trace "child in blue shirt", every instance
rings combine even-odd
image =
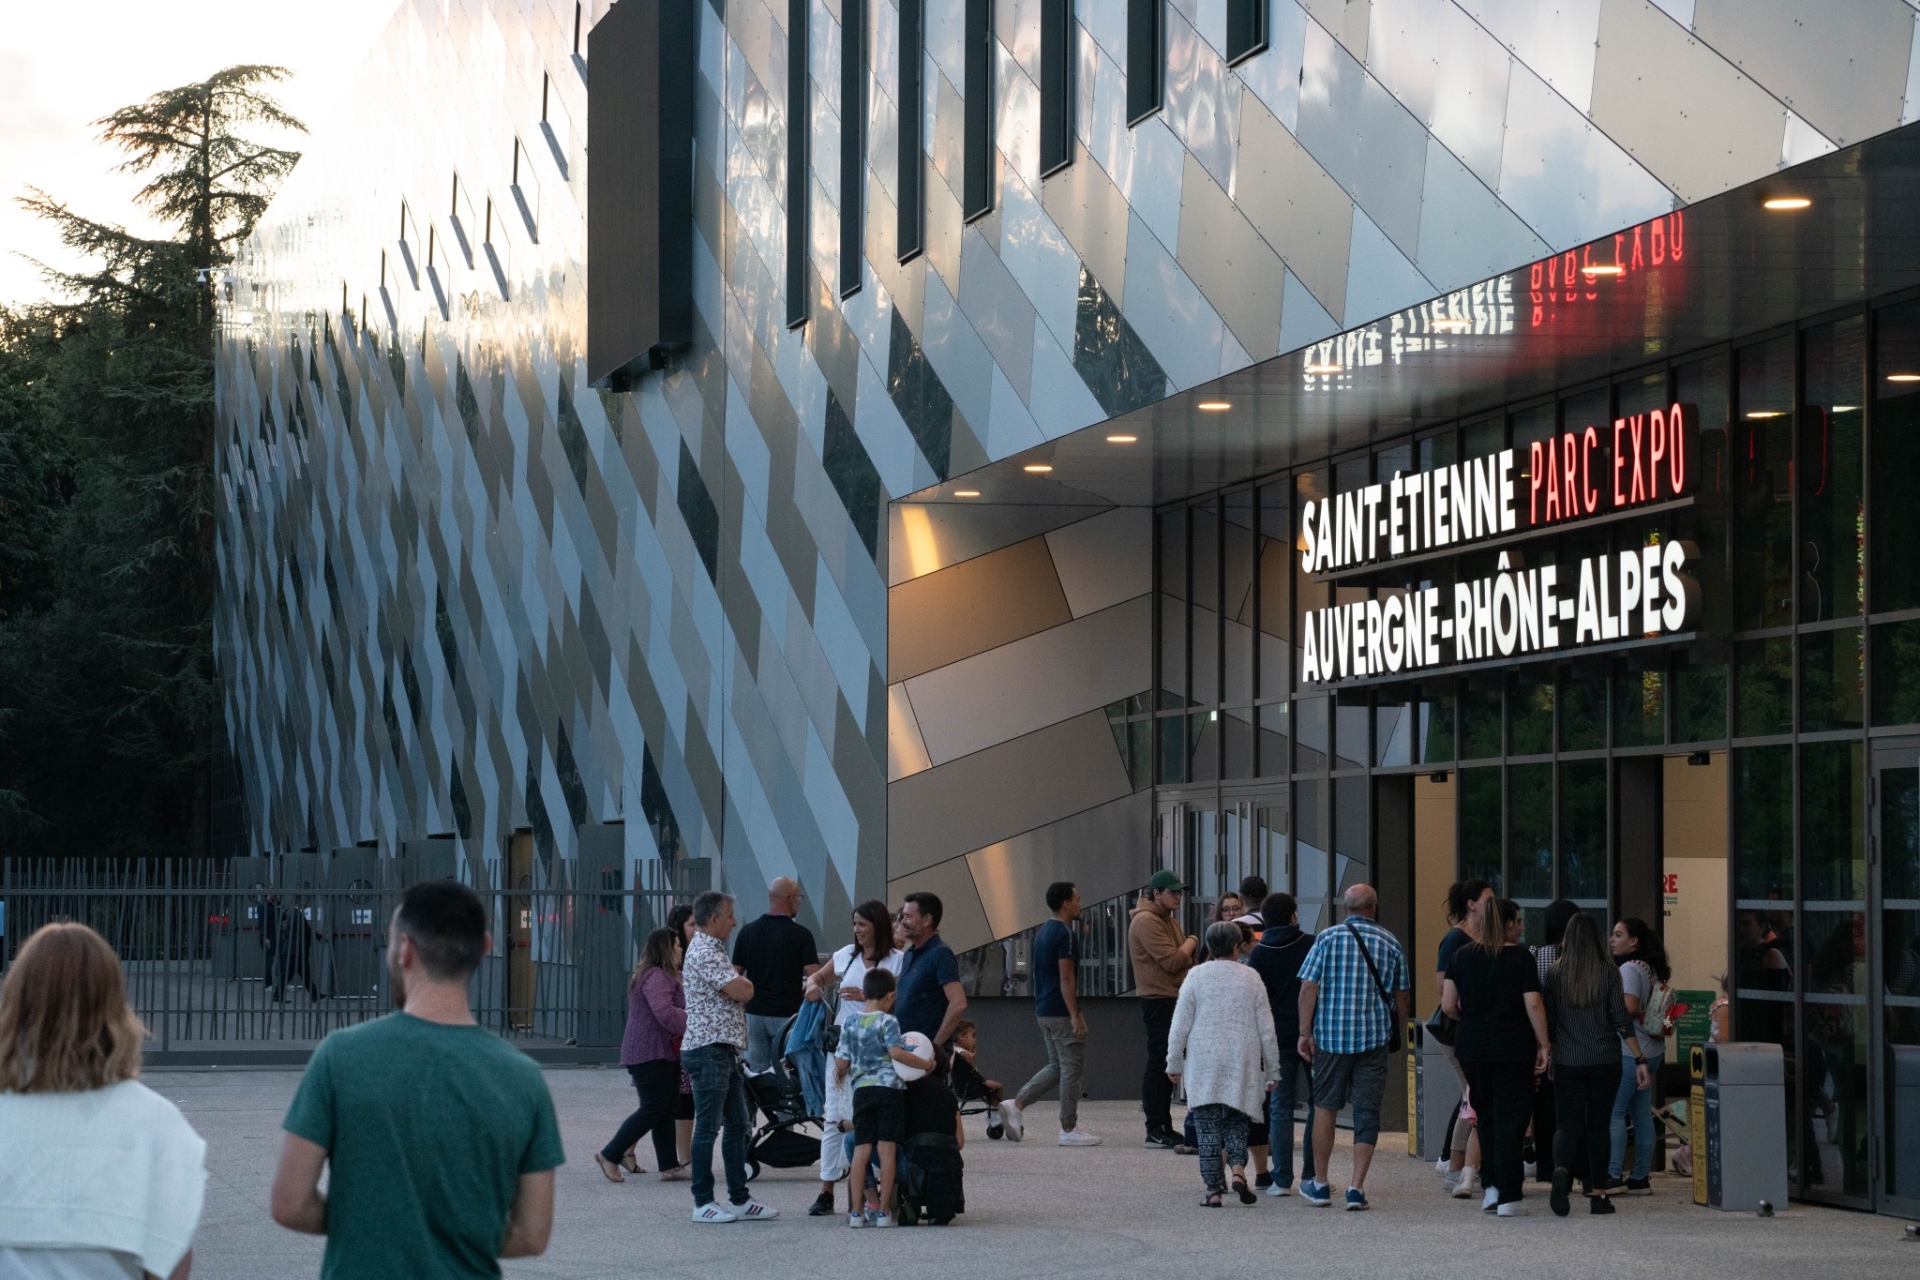
[[[895,1178],[898,1143],[903,1140],[905,1123],[904,1088],[893,1067],[897,1063],[925,1071],[934,1067],[932,1060],[914,1055],[904,1044],[898,1023],[892,1014],[895,998],[894,974],[876,967],[865,975],[861,989],[865,998],[862,1012],[844,1025],[836,1053],[836,1078],[842,1082],[851,1078],[854,1089],[853,1115],[855,1147],[850,1164],[853,1170],[865,1170],[871,1155],[878,1149],[880,1210],[872,1215],[871,1226],[894,1226],[884,1207],[891,1203]],[[849,1227],[868,1226],[865,1214],[849,1213]]]

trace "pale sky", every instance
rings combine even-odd
[[[399,0],[0,0],[0,251],[0,304],[12,304],[45,296],[39,272],[22,254],[61,266],[74,266],[45,224],[22,211],[14,201],[29,186],[39,187],[84,215],[151,233],[152,226],[130,200],[141,179],[111,172],[123,157],[98,143],[91,122],[160,90],[201,80],[224,66],[246,62],[286,65],[295,75],[274,91],[294,115],[316,130],[393,11]]]

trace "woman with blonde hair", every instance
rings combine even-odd
[[[624,1121],[608,1145],[594,1154],[596,1163],[608,1181],[625,1182],[623,1171],[642,1173],[633,1153],[640,1138],[651,1133],[663,1182],[687,1178],[676,1148],[674,1122],[681,1098],[680,1044],[686,1028],[685,999],[679,976],[683,953],[678,930],[665,926],[650,933],[630,981],[628,1016],[622,1044],[621,1064],[627,1068],[638,1097],[639,1107]]]
[[[0,1134],[5,1134],[8,1164],[0,1181],[0,1275],[28,1280],[140,1280],[141,1276],[186,1280],[191,1268],[191,1246],[204,1201],[206,1145],[172,1103],[137,1082],[145,1030],[127,1002],[123,970],[112,948],[86,925],[64,923],[42,926],[20,949],[0,990]]]
[[[1549,1043],[1537,969],[1528,949],[1508,939],[1517,908],[1504,912],[1501,904],[1488,901],[1474,918],[1471,940],[1455,952],[1444,975],[1442,1009],[1458,1021],[1453,1048],[1467,1079],[1486,1154],[1484,1207],[1503,1218],[1524,1216],[1522,1144],[1531,1115],[1535,1077],[1548,1070]]]

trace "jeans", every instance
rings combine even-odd
[[[1523,1198],[1524,1174],[1522,1148],[1532,1109],[1534,1076],[1531,1062],[1467,1061],[1461,1064],[1466,1073],[1481,1135],[1483,1183],[1498,1190],[1498,1203],[1507,1204]]]
[[[1556,1066],[1555,1076],[1556,1125],[1553,1138],[1552,1163],[1557,1168],[1566,1168],[1595,1191],[1605,1185],[1610,1151],[1609,1123],[1614,1100],[1619,1088],[1621,1068],[1617,1063],[1604,1066]]]
[[[750,1013],[746,1015],[747,1031],[746,1059],[748,1067],[756,1073],[771,1070],[782,1056],[785,1029],[789,1019],[785,1017],[755,1015]]]
[[[1173,1086],[1167,1075],[1168,1044],[1173,1016],[1177,1002],[1176,998],[1142,997],[1139,1001],[1147,1038],[1147,1048],[1141,1096],[1147,1131],[1152,1134],[1172,1131],[1171,1111]]]
[[[731,1204],[745,1204],[750,1198],[746,1162],[750,1120],[744,1084],[737,1070],[738,1052],[728,1044],[712,1044],[685,1051],[681,1060],[694,1088],[695,1118],[691,1145],[692,1193],[696,1207],[713,1201],[715,1189],[712,1160],[716,1136],[719,1140]]]
[[[1041,1016],[1037,1018],[1047,1054],[1047,1062],[1020,1090],[1015,1099],[1017,1105],[1023,1108],[1058,1084],[1060,1092],[1059,1124],[1062,1131],[1073,1131],[1077,1124],[1077,1108],[1081,1093],[1084,1064],[1085,1040],[1074,1034],[1070,1017]]]
[[[1305,1082],[1306,1066],[1294,1053],[1291,1045],[1283,1045],[1281,1052],[1283,1062],[1278,1083],[1268,1097],[1270,1163],[1272,1180],[1276,1186],[1289,1187],[1293,1184],[1292,1163],[1294,1127],[1294,1112],[1296,1097],[1308,1103],[1308,1114],[1303,1129],[1301,1177],[1311,1177],[1314,1168],[1311,1088],[1299,1088]]]
[[[1638,1089],[1635,1066],[1631,1058],[1623,1055],[1621,1079],[1613,1101],[1610,1129],[1611,1144],[1608,1171],[1610,1178],[1618,1179],[1623,1171],[1629,1119],[1632,1123],[1636,1147],[1632,1176],[1632,1180],[1643,1181],[1650,1176],[1654,1150],[1659,1140],[1655,1130],[1652,1115],[1653,1092],[1651,1088]],[[1649,1074],[1656,1078],[1662,1064],[1662,1054],[1647,1054]]]
[[[822,1116],[824,1111],[825,1085],[825,1054],[816,1041],[788,1056],[800,1081],[808,1115],[813,1116]]]
[[[1189,1114],[1195,1123],[1199,1164],[1204,1185],[1211,1194],[1224,1194],[1227,1189],[1223,1168],[1223,1158],[1226,1166],[1244,1169],[1248,1159],[1248,1142],[1251,1120],[1245,1113],[1224,1104],[1207,1104],[1191,1108]]]
[[[639,1107],[622,1123],[614,1137],[601,1152],[604,1159],[616,1163],[644,1136],[651,1134],[658,1168],[663,1173],[678,1164],[675,1138],[674,1119],[679,1093],[680,1063],[675,1059],[662,1059],[629,1066],[628,1070],[638,1096]]]

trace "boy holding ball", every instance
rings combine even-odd
[[[872,969],[863,978],[864,1010],[845,1025],[835,1055],[837,1080],[852,1079],[855,1147],[851,1169],[864,1171],[873,1152],[878,1151],[880,1210],[871,1216],[871,1226],[888,1227],[895,1225],[884,1209],[891,1202],[896,1171],[897,1145],[904,1137],[904,1086],[893,1068],[896,1062],[922,1071],[931,1070],[933,1062],[906,1049],[898,1023],[892,1014],[895,998],[895,976],[883,969]],[[849,1213],[849,1228],[869,1226],[869,1219],[862,1212]]]

